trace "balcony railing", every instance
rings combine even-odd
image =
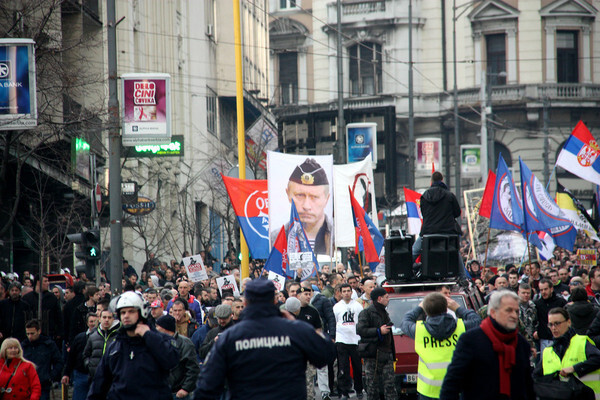
[[[380,0],[374,1],[365,0],[361,1],[350,1],[342,3],[342,11],[343,15],[350,15],[365,14],[384,11],[386,10],[386,2]]]

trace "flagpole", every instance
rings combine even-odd
[[[556,170],[557,165],[555,162],[555,164],[552,171],[546,186],[546,191],[548,191],[549,185],[553,178]]]
[[[488,255],[489,241],[490,237],[491,227],[490,229],[488,225],[488,231],[487,235],[486,246],[484,262],[483,268],[485,269],[486,267]]]

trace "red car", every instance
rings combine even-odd
[[[405,314],[416,307],[427,294],[435,290],[435,286],[448,285],[452,287],[451,297],[459,304],[469,309],[477,310],[484,304],[477,290],[472,288],[466,289],[452,283],[438,283],[436,284],[412,284],[384,285],[385,289],[393,288],[395,293],[390,293],[390,300],[387,310],[394,324],[393,329],[397,362],[395,367],[396,379],[396,386],[399,394],[404,395],[416,394],[418,357],[414,349],[414,340],[403,334],[400,325]]]

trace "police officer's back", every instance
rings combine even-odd
[[[221,394],[226,379],[232,399],[306,399],[305,372],[307,361],[319,368],[326,365],[335,358],[335,345],[316,333],[312,326],[302,321],[294,321],[284,318],[274,303],[275,287],[271,281],[260,279],[248,283],[246,287],[246,296],[247,306],[242,313],[241,321],[221,334],[206,359],[199,377],[195,399],[215,399]]]

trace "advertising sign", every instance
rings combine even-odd
[[[372,164],[372,168],[375,169],[377,161],[377,123],[351,123],[346,125],[347,145],[347,162],[349,163],[361,161],[371,154]]]
[[[0,130],[29,129],[37,126],[36,79],[35,72],[34,41],[30,39],[0,39]]]
[[[463,177],[481,177],[481,145],[460,145],[461,159],[461,173]]]
[[[169,144],[171,140],[171,108],[170,85],[170,74],[125,74],[121,75],[122,85],[122,119],[123,123],[122,130],[122,146]]]
[[[433,138],[423,138],[421,139],[416,139],[416,149],[415,172],[419,175],[431,175],[433,169],[439,169],[442,165],[441,139]]]
[[[150,214],[156,207],[156,203],[148,197],[142,196],[138,196],[136,203],[126,204],[122,204],[122,209],[129,214],[137,216],[142,216]]]
[[[75,173],[89,181],[90,178],[90,160],[89,156],[90,152],[90,146],[84,139],[78,138],[74,138],[71,142],[71,147],[72,167]]]
[[[597,265],[597,259],[596,250],[594,249],[583,249],[579,248],[581,249],[577,249],[577,258],[579,262],[579,265],[584,265],[592,267]]]
[[[173,135],[169,143],[165,144],[143,145],[136,145],[132,147],[127,147],[124,151],[125,157],[143,158],[166,157],[180,157],[184,155],[184,135]]]

